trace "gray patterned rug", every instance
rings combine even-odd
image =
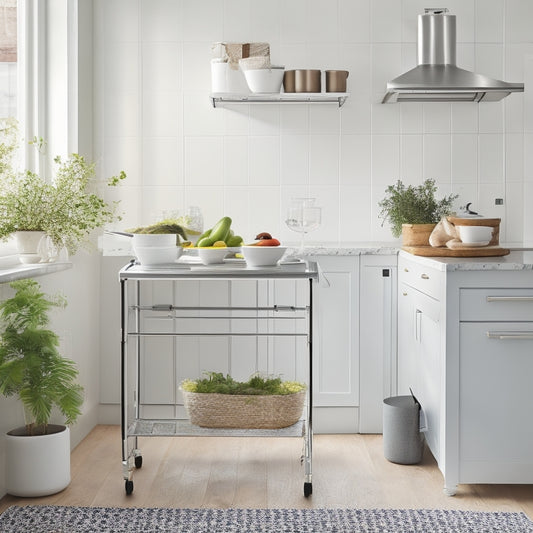
[[[0,533],[28,532],[35,533],[119,532],[212,533],[429,533],[533,533],[533,524],[524,513],[459,511],[453,510],[335,509],[183,509],[72,507],[51,506],[11,506],[0,517]]]

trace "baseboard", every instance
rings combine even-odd
[[[313,410],[313,433],[318,434],[350,434],[359,432],[359,409],[356,407],[315,407]]]

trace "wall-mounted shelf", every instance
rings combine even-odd
[[[242,95],[244,94],[218,93],[212,93],[210,96],[213,107],[222,106],[226,104],[233,104],[244,103],[246,104],[255,103],[283,104],[288,103],[319,104],[329,103],[336,104],[341,107],[349,95],[348,93],[277,93],[273,94],[267,93],[258,94],[260,93]]]

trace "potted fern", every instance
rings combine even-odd
[[[20,172],[15,169],[14,158],[18,145],[15,122],[3,121],[0,126],[0,239],[4,240],[15,234],[17,239],[22,262],[40,262],[41,258],[36,247],[44,235],[48,236],[53,246],[57,249],[66,248],[70,254],[74,254],[86,240],[92,231],[120,218],[117,213],[118,202],[107,203],[103,198],[95,172],[95,164],[88,161],[81,155],[73,153],[65,159],[58,156],[54,160],[53,178],[49,179],[30,171]],[[116,187],[126,176],[122,170],[119,175],[113,176],[106,181],[107,186]],[[32,141],[41,152],[46,143],[41,139]]]
[[[81,413],[80,409],[83,402],[83,389],[77,382],[78,371],[74,362],[63,357],[58,350],[60,344],[58,335],[49,329],[49,311],[53,308],[66,306],[65,298],[59,295],[50,296],[42,292],[39,283],[32,279],[26,279],[10,283],[15,292],[13,296],[0,303],[0,393],[6,396],[15,396],[22,402],[25,424],[8,432],[6,436],[6,491],[17,496],[41,496],[55,493],[65,488],[70,482],[70,436],[68,426],[74,423]],[[65,421],[65,425],[49,423],[54,409],[58,409]]]
[[[426,179],[423,183],[417,186],[405,186],[400,179],[393,185],[388,186],[385,192],[385,197],[377,204],[380,208],[379,218],[383,220],[382,224],[389,222],[393,236],[397,238],[402,236],[402,242],[404,246],[429,245],[429,236],[442,217],[453,213],[453,203],[459,195],[449,195],[440,199],[436,198],[437,188],[433,179]]]

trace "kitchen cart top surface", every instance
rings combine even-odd
[[[280,265],[271,267],[248,267],[244,261],[235,261],[212,265],[190,264],[177,262],[173,264],[156,267],[147,267],[131,262],[123,267],[119,272],[119,280],[134,279],[150,279],[154,280],[163,279],[318,279],[317,263]]]

